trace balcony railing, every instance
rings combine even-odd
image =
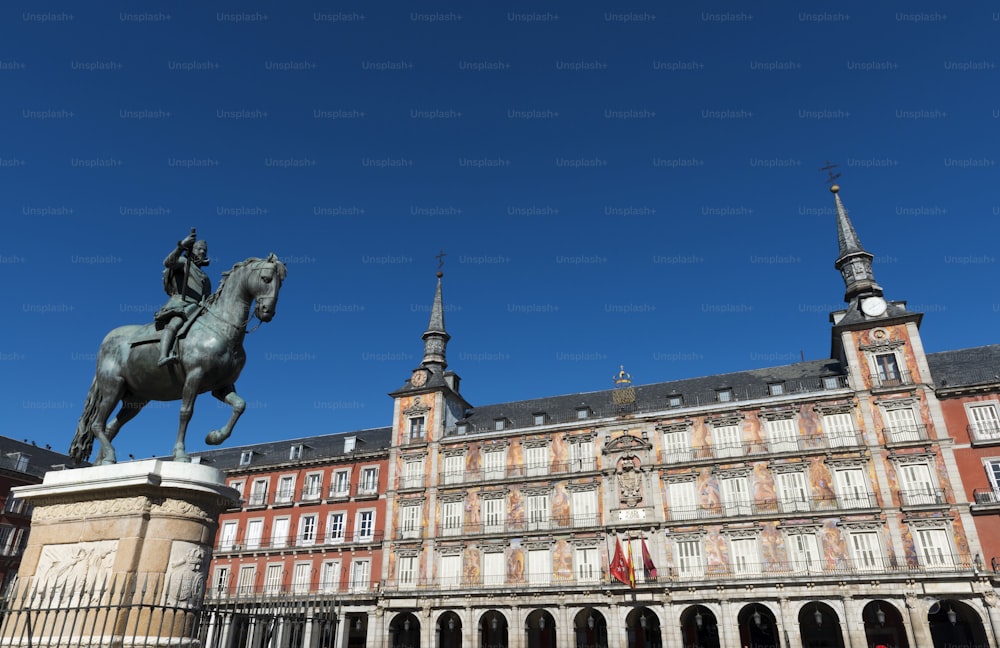
[[[251,598],[256,601],[265,600],[270,597],[300,597],[321,596],[336,594],[338,598],[347,595],[370,595],[381,590],[380,583],[363,580],[352,581],[346,578],[335,580],[325,580],[318,578],[305,582],[260,583],[261,574],[257,573],[253,583],[235,584],[216,584],[206,589],[206,601],[213,602],[245,598]]]
[[[946,502],[944,490],[929,488],[925,489],[899,490],[901,505],[908,506],[944,505]]]
[[[796,578],[811,580],[825,577],[833,581],[854,578],[865,580],[877,575],[906,578],[913,575],[951,573],[973,573],[977,568],[968,555],[946,555],[938,555],[933,563],[894,564],[885,556],[869,556],[863,560],[844,560],[829,562],[822,559],[807,561],[784,561],[744,563],[740,565],[689,565],[684,571],[669,568],[659,569],[657,579],[645,579],[641,569],[636,569],[636,588],[641,589],[647,586],[661,587],[672,584],[690,586],[699,581],[708,582],[729,580],[768,583],[781,582]],[[465,575],[400,581],[394,578],[385,583],[384,592],[411,592],[415,589],[429,592],[446,590],[453,591],[525,590],[549,588],[592,588],[595,584],[610,590],[626,590],[630,587],[597,570],[585,570],[582,574],[568,571],[539,573],[480,575],[476,578],[469,578]]]
[[[887,373],[876,373],[871,376],[872,388],[888,388],[914,384],[910,372],[906,371],[896,371]]]
[[[384,533],[382,530],[348,530],[342,533],[331,533],[319,532],[315,534],[294,534],[256,538],[249,538],[243,537],[233,541],[219,542],[215,548],[216,552],[232,552],[265,551],[292,547],[331,546],[350,544],[378,544],[382,542]]]
[[[970,437],[974,441],[1000,441],[1000,422],[992,421],[987,422],[982,422],[972,423],[967,426],[967,431]]]
[[[6,514],[24,517],[30,517],[34,508],[28,501],[11,496],[9,496],[6,500],[3,507],[3,512]]]
[[[673,507],[668,512],[668,520],[673,521],[698,520],[755,515],[823,511],[831,511],[843,509],[877,509],[878,505],[876,497],[872,494],[850,494],[833,499],[823,498],[772,500],[761,502],[740,502],[724,503],[714,507],[695,506],[691,507]]]
[[[749,442],[729,443],[684,449],[669,449],[664,452],[664,463],[679,463],[684,462],[789,452],[803,452],[844,447],[857,447],[864,444],[860,434],[855,433],[842,433],[836,436],[822,435],[798,436],[786,439],[769,440],[765,439],[760,442]]]
[[[976,505],[1000,505],[1000,490],[994,489],[974,489],[974,500]]]
[[[561,529],[586,528],[600,526],[602,522],[599,514],[593,513],[573,516],[555,516],[542,519],[512,521],[508,519],[475,524],[469,524],[439,523],[437,530],[438,536],[472,536],[502,533],[506,534],[515,532],[552,530]],[[397,538],[402,537],[401,532],[397,530]]]
[[[887,443],[905,443],[910,442],[925,441],[930,439],[926,425],[916,425],[896,426],[883,428],[883,433]]]

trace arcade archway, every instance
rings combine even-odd
[[[747,648],[780,648],[781,644],[775,618],[772,612],[765,606],[758,604],[752,604],[743,607],[738,616],[738,621],[741,645]]]
[[[718,623],[715,615],[707,606],[697,605],[688,608],[683,611],[680,618],[684,646],[692,646],[696,648],[720,648],[720,639]]]
[[[839,616],[835,610],[825,603],[815,601],[804,604],[798,613],[798,622],[800,635],[803,648],[844,648],[844,641]]]
[[[865,629],[867,646],[877,648],[909,648],[906,630],[902,615],[895,605],[883,600],[876,600],[867,604],[862,611],[862,616]]]
[[[963,602],[956,600],[946,599],[933,604],[927,616],[934,648],[978,648],[989,645],[981,618],[975,610]]]
[[[628,648],[662,648],[661,631],[659,619],[653,611],[645,607],[639,607],[630,611],[626,617],[626,628],[628,643]]]

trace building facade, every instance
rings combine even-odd
[[[248,505],[221,520],[215,587],[238,592],[252,568],[256,580],[246,592],[267,592],[279,570],[292,576],[277,589],[343,602],[340,631],[311,645],[381,648],[657,648],[775,647],[896,648],[999,646],[1000,618],[993,571],[1000,506],[1000,433],[996,424],[1000,346],[927,355],[920,337],[921,314],[907,311],[905,302],[887,300],[834,186],[839,254],[835,264],[845,281],[845,308],[832,314],[831,359],[636,387],[623,369],[610,390],[475,407],[461,396],[459,376],[449,369],[440,272],[420,365],[391,397],[395,408],[379,454],[380,496],[365,505],[378,511],[379,541],[356,548],[372,554],[370,591],[359,597],[351,575],[324,591],[324,570],[345,547],[306,533],[302,515],[316,509],[315,527],[334,510],[329,503],[279,502],[280,480],[297,488],[318,471],[325,487],[337,464],[364,468],[352,458],[316,455],[315,464],[289,454],[287,465],[231,470],[230,483],[243,489]],[[279,519],[299,536],[265,552],[244,532],[255,519],[273,530]],[[273,500],[254,496],[253,484],[266,476]]]

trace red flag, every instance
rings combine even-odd
[[[643,537],[641,546],[642,552],[643,566],[645,579],[648,581],[655,581],[657,578],[657,571],[650,554],[644,537]]]
[[[619,540],[616,535],[616,546],[614,556],[609,566],[609,572],[612,577],[622,583],[628,585],[629,584],[629,569]]]
[[[627,543],[628,549],[627,565],[628,569],[628,583],[632,589],[635,589],[635,574],[634,563],[632,555],[632,540],[630,536]]]

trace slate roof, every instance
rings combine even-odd
[[[40,481],[44,474],[58,466],[62,466],[67,469],[72,468],[90,466],[87,462],[76,466],[68,455],[55,451],[50,448],[40,447],[26,440],[22,442],[6,437],[0,436],[0,469],[12,472],[20,473],[33,477],[29,481]],[[17,465],[17,452],[28,456],[27,466],[19,471]]]
[[[994,383],[1000,383],[1000,344],[927,354],[927,360],[937,388],[952,388]]]
[[[202,463],[224,471],[240,468],[247,469],[266,466],[270,467],[285,464],[301,464],[316,460],[367,454],[388,449],[391,438],[391,427],[384,427],[356,431],[330,434],[283,440],[251,445],[227,447],[221,449],[191,453],[191,457],[201,457]],[[344,454],[344,439],[353,435],[358,439],[354,452]],[[301,459],[294,461],[289,460],[291,446],[303,444],[303,453]],[[243,452],[251,449],[255,454],[249,466],[240,466],[240,460]]]

